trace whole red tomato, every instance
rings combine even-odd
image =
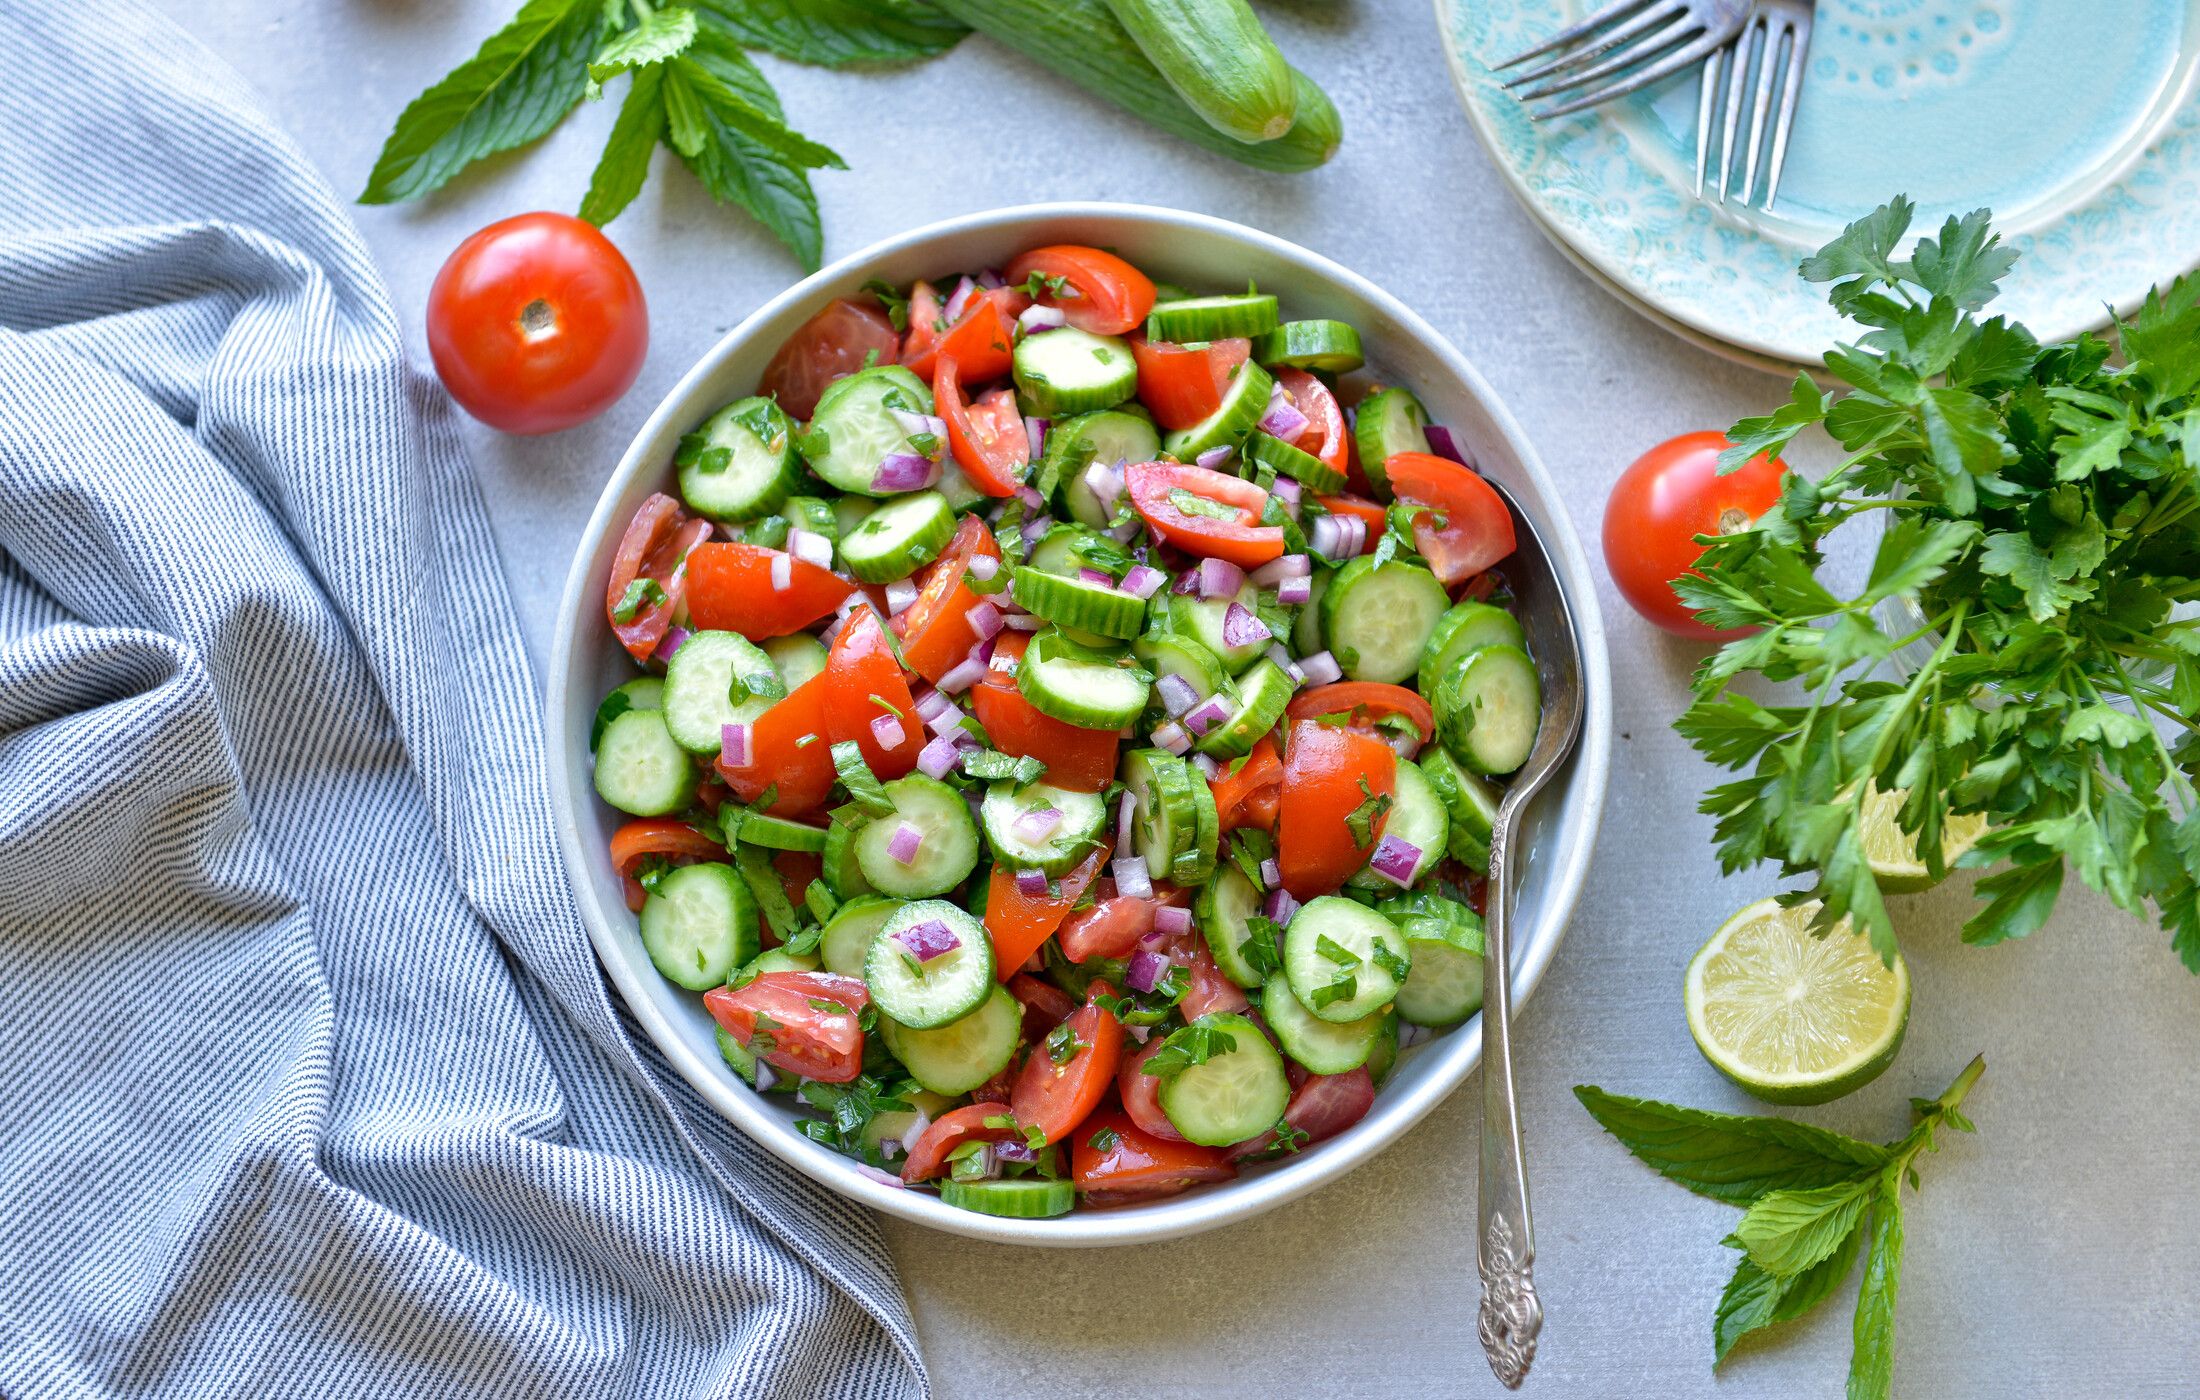
[[[516,434],[542,434],[569,428],[595,417],[622,397],[639,373],[648,345],[647,309],[639,281],[618,249],[595,226],[565,214],[535,211],[490,224],[462,242],[439,272],[428,297],[427,332],[433,362],[448,391],[469,414],[497,429]]]
[[[1670,583],[1691,571],[1703,550],[1693,537],[1729,533],[1746,528],[1778,502],[1786,466],[1777,459],[1760,454],[1733,473],[1719,476],[1717,457],[1729,444],[1723,433],[1706,431],[1681,435],[1652,447],[1625,470],[1611,491],[1604,520],[1603,545],[1609,573],[1625,598],[1647,620],[1673,634],[1700,639],[1726,639],[1742,633],[1718,631],[1700,623],[1674,593]]]

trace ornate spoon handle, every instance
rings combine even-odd
[[[1533,1280],[1534,1247],[1510,1048],[1510,924],[1512,897],[1506,868],[1512,812],[1502,810],[1492,842],[1486,917],[1485,998],[1482,1016],[1482,1072],[1484,1115],[1479,1178],[1479,1271],[1482,1287],[1477,1332],[1494,1374],[1508,1388],[1519,1388],[1532,1364],[1542,1323],[1542,1311]]]

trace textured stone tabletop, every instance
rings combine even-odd
[[[763,60],[796,126],[844,154],[853,170],[818,176],[830,259],[920,223],[977,209],[1057,198],[1117,199],[1203,210],[1260,227],[1344,262],[1413,303],[1481,368],[1539,448],[1593,556],[1606,487],[1632,457],[1659,438],[1764,410],[1784,386],[1678,342],[1607,298],[1545,242],[1473,141],[1450,87],[1426,0],[1280,0],[1265,11],[1287,52],[1329,88],[1347,136],[1338,159],[1308,176],[1267,176],[1189,147],[1055,82],[982,38],[907,71],[842,75]],[[1880,1140],[1906,1128],[1909,1096],[1936,1094],[1975,1052],[1990,1068],[1967,1106],[1981,1133],[1948,1135],[1910,1209],[1899,1315],[1898,1393],[1941,1398],[2191,1396],[2200,1385],[2199,982],[2179,969],[2162,935],[2080,892],[2028,943],[1973,951],[1954,937],[1970,897],[1962,879],[1898,909],[1917,990],[1907,1046],[1881,1080],[1809,1120]],[[1619,730],[1607,816],[1581,913],[1516,1032],[1548,1327],[1528,1392],[1551,1397],[1833,1397],[1843,1393],[1854,1279],[1834,1304],[1711,1374],[1710,1316],[1734,1255],[1718,1245],[1736,1213],[1659,1180],[1598,1131],[1568,1092],[1578,1082],[1710,1107],[1753,1108],[1698,1057],[1680,1013],[1681,970],[1720,919],[1775,886],[1769,870],[1722,879],[1696,799],[1710,773],[1669,728],[1699,651],[1638,624],[1604,582]],[[1474,1341],[1472,1244],[1478,1097],[1471,1083],[1384,1155],[1308,1200],[1178,1245],[1084,1253],[1016,1251],[887,1223],[942,1396],[1497,1395]],[[649,409],[704,349],[802,271],[758,226],[713,204],[662,151],[648,188],[611,230],[653,299],[652,355],[633,393],[600,421],[547,440],[469,433],[533,654],[540,665],[569,557],[602,480]],[[164,0],[176,17],[243,73],[342,194],[356,193],[395,114],[516,8],[505,0]],[[451,247],[481,223],[529,208],[574,209],[614,111],[583,109],[534,150],[496,160],[423,204],[357,211],[417,348],[428,282]]]

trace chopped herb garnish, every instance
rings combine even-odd
[[[1315,989],[1308,1000],[1309,1009],[1316,1010],[1342,1000],[1348,1000],[1356,996],[1358,991],[1356,974],[1344,973],[1327,985]]]
[[[1181,1027],[1166,1038],[1161,1049],[1151,1054],[1141,1065],[1142,1074],[1168,1079],[1188,1069],[1205,1063],[1213,1057],[1233,1051],[1236,1047],[1235,1036],[1228,1031],[1196,1023]]]
[[[848,791],[851,801],[871,815],[880,816],[891,814],[896,808],[884,792],[883,786],[869,768],[856,741],[846,740],[832,744],[831,751],[837,776]]]
[[[1359,966],[1362,961],[1360,956],[1324,934],[1317,935],[1316,948],[1323,958],[1341,967],[1350,968]],[[1381,940],[1377,939],[1375,944],[1379,949],[1382,945]]]
[[[1078,1039],[1069,1022],[1064,1020],[1053,1028],[1046,1037],[1044,1043],[1048,1059],[1057,1066],[1066,1064],[1080,1052],[1088,1047],[1088,1043]]]
[[[1365,848],[1372,845],[1376,838],[1377,826],[1395,803],[1391,795],[1373,793],[1366,779],[1363,775],[1357,780],[1365,800],[1344,819],[1357,847]]]
[[[1113,1150],[1121,1141],[1120,1133],[1111,1128],[1101,1128],[1088,1139],[1088,1147],[1097,1152],[1107,1152]]]
[[[1369,959],[1379,968],[1402,984],[1410,974],[1410,962],[1396,951],[1384,939],[1376,939]]]
[[[910,299],[901,293],[891,284],[882,279],[874,278],[864,282],[862,289],[871,293],[880,303],[895,330],[904,331],[908,328]]]
[[[668,599],[662,586],[654,578],[640,577],[630,582],[611,614],[614,622],[623,624],[632,622],[645,609],[663,605]]]

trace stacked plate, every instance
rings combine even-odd
[[[1990,206],[1998,230],[2024,254],[1993,309],[2025,323],[2044,340],[2066,338],[2133,307],[2154,287],[2200,264],[2200,0],[1819,0],[1807,75],[1776,211],[1701,201],[1693,194],[1697,77],[1692,71],[1595,110],[1540,124],[1502,87],[1490,64],[1534,44],[1602,4],[1604,0],[1434,0],[1443,42],[1471,124],[1518,198],[1564,252],[1620,299],[1677,334],[1730,357],[1772,369],[1814,363],[1839,338],[1852,334],[1795,266],[1842,227],[1898,193],[1918,204],[1915,231],[1934,229],[1947,215]]]

